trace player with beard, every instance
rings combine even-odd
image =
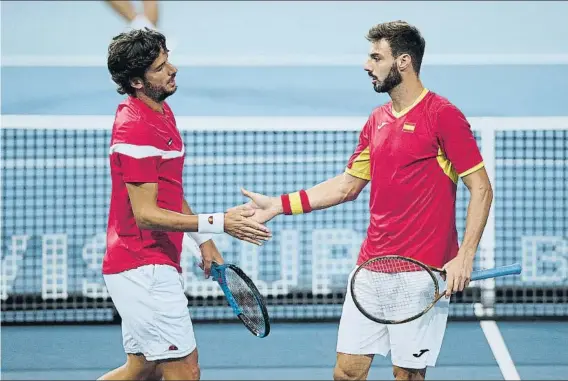
[[[375,353],[386,357],[390,350],[395,380],[424,380],[427,366],[435,366],[445,332],[451,294],[463,290],[469,283],[475,254],[485,226],[492,200],[492,189],[480,153],[468,122],[460,110],[445,98],[423,87],[419,75],[426,44],[418,29],[401,20],[379,24],[371,28],[367,36],[371,46],[369,57],[364,66],[377,93],[388,93],[391,101],[373,110],[360,134],[359,141],[343,173],[308,189],[276,197],[271,197],[243,190],[243,194],[251,199],[249,204],[258,210],[253,218],[262,224],[280,214],[295,215],[327,208],[355,199],[370,181],[370,223],[358,257],[357,265],[377,256],[400,255],[414,258],[429,265],[446,268],[446,281],[440,279],[440,287],[447,290],[446,297],[421,318],[401,325],[383,325],[367,319],[355,306],[348,286],[339,327],[334,380],[366,380]],[[455,216],[456,191],[459,178],[471,192],[463,241],[458,244]]]
[[[173,380],[196,380],[200,378],[197,349],[181,275],[180,259],[184,231],[199,245],[202,257],[201,265],[208,277],[212,260],[223,264],[223,259],[212,240],[212,234],[227,233],[239,239],[260,245],[271,236],[266,227],[250,219],[256,211],[249,207],[232,208],[223,213],[194,214],[185,198],[182,179],[185,147],[171,109],[165,100],[178,89],[175,81],[177,70],[169,61],[165,37],[157,31],[145,29],[120,34],[113,39],[108,48],[108,69],[119,93],[128,95],[117,107],[109,150],[112,187],[107,232],[107,246],[102,268],[105,284],[122,321],[123,344],[127,357],[125,365],[104,375],[100,379],[125,380],[158,379]]]

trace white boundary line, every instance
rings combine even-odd
[[[283,56],[265,55],[221,56],[205,56],[177,55],[173,53],[172,62],[179,66],[235,67],[308,66],[362,66],[366,58],[366,54],[351,54],[334,56],[320,55],[287,55]],[[484,65],[568,65],[568,53],[559,53],[556,54],[426,54],[422,64],[426,66],[433,65],[439,66]],[[101,55],[87,55],[83,56],[71,55],[10,55],[1,57],[1,67],[106,67],[106,57]]]
[[[510,355],[509,351],[498,327],[496,321],[481,321],[480,324],[489,345],[493,353],[497,363],[505,380],[521,380],[520,376]]]
[[[179,131],[260,131],[271,132],[294,131],[354,131],[359,132],[365,124],[367,117],[270,117],[197,117],[181,116],[176,118]],[[77,130],[112,130],[114,116],[110,115],[23,115],[10,114],[2,115],[0,129],[25,129],[58,130],[64,129]],[[540,131],[563,130],[568,129],[568,115],[558,117],[472,117],[468,119],[474,130],[479,131],[485,130],[500,131]]]

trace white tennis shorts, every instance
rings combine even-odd
[[[421,369],[435,366],[441,347],[446,328],[447,319],[449,310],[449,300],[444,297],[431,309],[424,315],[412,321],[406,323],[393,325],[386,325],[374,322],[363,315],[354,304],[350,288],[351,280],[355,270],[349,275],[349,280],[338,331],[337,352],[358,355],[378,354],[386,357],[390,350],[392,364],[402,368]],[[445,290],[445,282],[437,275],[441,292]],[[423,278],[426,282],[428,278]]]
[[[196,347],[196,341],[184,291],[183,278],[174,267],[166,265],[147,265],[117,274],[103,275],[106,285],[115,306],[122,319],[123,346],[127,354],[143,354],[148,361],[164,360],[183,357],[191,353]]]

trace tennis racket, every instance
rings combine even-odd
[[[251,333],[258,337],[263,338],[267,336],[270,332],[270,324],[268,312],[263,299],[257,288],[251,279],[238,267],[232,264],[220,264],[213,263],[211,267],[211,275],[214,280],[218,282],[224,294],[226,299],[234,313]]]
[[[445,274],[445,270],[429,266],[411,258],[393,255],[373,258],[361,264],[355,271],[351,279],[350,290],[354,303],[361,313],[371,320],[383,324],[401,324],[414,320],[428,312],[445,294],[445,289],[441,293],[438,278],[434,273]],[[472,272],[471,281],[511,275],[520,274],[522,269],[519,263],[507,266]]]
[[[266,337],[270,332],[270,320],[264,300],[253,281],[237,266],[233,264],[222,264],[212,263],[210,274],[212,280],[218,283],[222,290],[226,300],[236,316],[238,317],[248,330],[256,336],[262,338]],[[184,239],[184,247],[188,249],[194,257],[200,261],[202,260],[201,252],[197,244],[191,239]]]

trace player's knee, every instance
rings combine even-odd
[[[195,363],[197,364],[191,364],[188,368],[189,375],[190,375],[192,380],[200,380],[200,369],[199,364]]]
[[[164,380],[177,380],[181,379],[186,380],[200,380],[200,368],[197,359],[197,352],[195,351],[185,357],[177,359],[165,360],[160,361],[158,369],[160,370]]]
[[[373,357],[373,355],[351,355],[342,353],[338,353],[333,375],[335,380],[365,380],[367,377]]]
[[[193,380],[199,380],[200,378],[200,367],[198,361],[198,357],[197,350],[194,350],[192,353],[184,358],[184,362],[186,366],[188,371],[188,375],[191,376],[192,381]]]
[[[156,365],[154,364],[149,363],[141,367],[131,368],[129,372],[129,374],[133,375],[134,379],[137,380],[158,380],[161,378],[154,378],[158,376],[155,376],[157,372]]]
[[[425,379],[425,375],[426,369],[420,369],[404,368],[396,366],[393,366],[393,374],[396,380],[415,380],[417,381]]]
[[[157,366],[155,366],[152,372],[149,372],[145,379],[147,381],[161,381],[162,379],[162,374],[160,370]]]
[[[333,378],[335,381],[342,380],[348,380],[350,379],[347,374],[347,373],[344,369],[337,365],[336,365],[333,372]]]
[[[146,361],[143,355],[128,355],[126,364],[124,366],[126,373],[129,378],[136,380],[150,380],[157,371],[156,365],[154,362]]]
[[[200,380],[200,368],[198,363],[187,364],[187,367],[184,369],[186,370],[184,373],[186,376],[188,380]]]
[[[183,375],[183,379],[186,380],[200,380],[200,369],[199,364],[184,364],[183,369],[182,371],[178,372],[179,375]],[[177,378],[172,378],[168,376],[167,380],[168,379],[179,379]]]
[[[345,364],[336,364],[333,373],[333,379],[337,381],[340,380],[361,380],[365,378],[364,376],[366,372],[363,372],[359,369],[352,367],[345,366]]]

